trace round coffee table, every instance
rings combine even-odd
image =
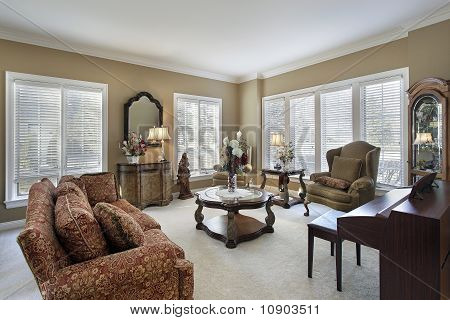
[[[198,207],[195,213],[196,229],[205,231],[210,237],[224,242],[227,248],[235,248],[238,243],[254,239],[265,233],[274,233],[273,225],[275,221],[275,216],[271,209],[273,194],[257,188],[249,188],[237,189],[235,193],[229,193],[225,187],[211,187],[195,194],[197,198],[196,203]],[[267,214],[264,223],[251,217],[240,214],[238,210],[257,209],[265,206]],[[227,214],[209,219],[203,222],[204,218],[202,211],[204,207],[225,210]]]

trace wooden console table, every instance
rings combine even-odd
[[[117,163],[118,179],[122,197],[138,208],[143,209],[148,206],[153,205],[164,206],[169,204],[173,198],[171,189],[172,181],[172,173],[171,162],[167,161],[160,162],[139,164]]]
[[[309,212],[308,203],[306,199],[306,186],[302,178],[305,176],[304,169],[294,170],[287,170],[287,171],[272,169],[262,169],[263,181],[261,185],[261,189],[265,188],[267,178],[265,174],[276,175],[279,177],[279,181],[278,185],[280,193],[285,195],[282,197],[278,196],[273,198],[272,202],[277,205],[281,206],[284,208],[288,209],[292,206],[303,203],[306,210],[303,216],[309,216]],[[289,176],[293,176],[295,175],[299,175],[299,180],[300,186],[299,197],[289,197],[288,183],[290,182]]]

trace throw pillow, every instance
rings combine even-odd
[[[57,188],[55,189],[55,193],[56,199],[60,197],[60,196],[64,196],[70,194],[74,194],[77,196],[83,198],[88,204],[88,200],[86,196],[82,191],[75,183],[71,182],[64,182],[59,184]]]
[[[85,174],[80,177],[84,183],[86,188],[88,199],[93,208],[97,203],[102,202],[110,203],[118,200],[118,194],[116,185],[116,181],[114,173],[104,172],[106,173],[90,174]]]
[[[123,210],[108,203],[98,203],[94,208],[94,216],[100,224],[107,240],[112,247],[119,251],[126,250],[140,246],[144,243],[144,232],[136,221]]]
[[[347,158],[343,157],[335,156],[333,161],[331,173],[331,177],[348,181],[348,182],[352,183],[360,177],[362,165],[362,161],[359,159]]]
[[[351,183],[345,180],[334,178],[326,176],[321,176],[317,178],[316,178],[315,182],[317,182],[323,185],[331,187],[336,189],[345,190],[349,188],[351,184]]]
[[[87,197],[87,193],[84,182],[79,178],[75,177],[71,175],[67,175],[61,177],[58,183],[58,186],[63,183],[66,182],[71,182],[78,186],[82,192],[86,195],[86,199]]]
[[[93,215],[90,207],[84,199],[74,194],[69,193],[57,199],[55,211],[55,230],[62,245],[74,262],[81,262],[103,256],[108,254],[107,244],[103,236],[101,228]]]

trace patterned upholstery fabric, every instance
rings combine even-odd
[[[116,181],[114,173],[104,172],[106,173],[90,174],[85,174],[80,177],[83,182],[84,182],[86,189],[90,205],[94,207],[97,203],[102,202],[110,203],[118,200],[118,194]]]
[[[341,179],[334,178],[326,176],[321,176],[316,178],[315,182],[317,182],[323,185],[342,190],[346,190],[350,187],[351,183],[345,180]]]
[[[47,180],[33,185],[30,190],[28,203],[26,224],[25,228],[18,237],[18,242],[35,277],[44,299],[192,299],[194,286],[193,267],[192,263],[184,259],[184,251],[172,242],[159,229],[151,229],[144,232],[144,244],[136,248],[103,256],[80,263],[74,263],[61,245],[54,231],[55,215],[54,195],[55,189],[52,183]],[[79,205],[86,211],[84,203]],[[80,199],[75,194],[71,196]]]
[[[120,200],[110,203],[113,205],[123,210],[135,220],[140,226],[144,231],[152,229],[162,229],[158,222],[151,217],[144,213],[139,209],[130,204],[127,200],[123,199],[118,199]]]
[[[87,195],[74,183],[72,182],[64,182],[59,184],[54,193],[55,193],[55,197],[56,199],[60,197],[60,196],[64,196],[72,193],[77,195],[78,197],[83,198],[87,201],[85,202],[88,203]]]
[[[108,254],[108,248],[100,227],[94,216],[88,203],[82,198],[73,193],[62,196],[57,199],[56,206],[55,227],[58,237],[66,251],[74,262],[81,262],[103,256]]]
[[[71,182],[77,185],[86,196],[87,198],[87,193],[85,185],[83,181],[79,178],[77,178],[71,175],[67,175],[61,177],[58,183],[58,186],[65,182]]]
[[[121,251],[138,247],[144,243],[144,232],[135,220],[121,209],[110,204],[106,203],[99,203],[93,208],[94,216],[100,225],[104,235],[107,240],[109,245],[117,251]]]
[[[48,179],[44,179],[45,181],[33,184],[29,192],[28,206],[26,213],[26,222],[24,230],[18,236],[17,241],[33,274],[39,287],[45,281],[46,281],[57,271],[72,264],[72,262],[59,242],[54,231],[53,225],[54,217],[54,210],[53,193],[55,189],[53,185]]]

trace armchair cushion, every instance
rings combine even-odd
[[[346,190],[350,187],[351,183],[345,180],[334,178],[326,176],[320,176],[322,177],[318,177],[315,181],[323,185],[328,186],[333,188],[342,190]]]
[[[121,209],[110,204],[106,203],[97,203],[93,210],[95,218],[99,223],[103,231],[104,235],[111,247],[118,251],[122,251],[138,247],[144,243],[144,232],[135,220]]]
[[[143,231],[154,229],[161,229],[160,224],[154,219],[139,209],[135,207],[126,200],[124,199],[120,199],[111,203],[111,204],[123,210],[129,215],[139,224]]]
[[[85,174],[80,177],[83,182],[84,182],[86,189],[90,205],[93,207],[100,202],[105,202],[110,203],[118,200],[118,196],[117,187],[116,181],[114,173],[104,172],[105,173],[89,174]]]
[[[89,260],[108,254],[107,245],[99,225],[92,213],[92,210],[83,198],[78,197],[76,194],[68,194],[58,198],[56,203],[55,216],[55,230],[62,245],[73,261],[78,262]]]
[[[313,195],[329,199],[336,202],[347,203],[353,202],[352,201],[352,196],[348,192],[323,185],[319,183],[315,183],[313,184],[309,184],[307,187],[307,193]]]
[[[360,159],[347,158],[338,156],[335,156],[333,161],[331,173],[331,177],[334,178],[345,180],[351,183],[360,177],[361,172],[362,162]]]

